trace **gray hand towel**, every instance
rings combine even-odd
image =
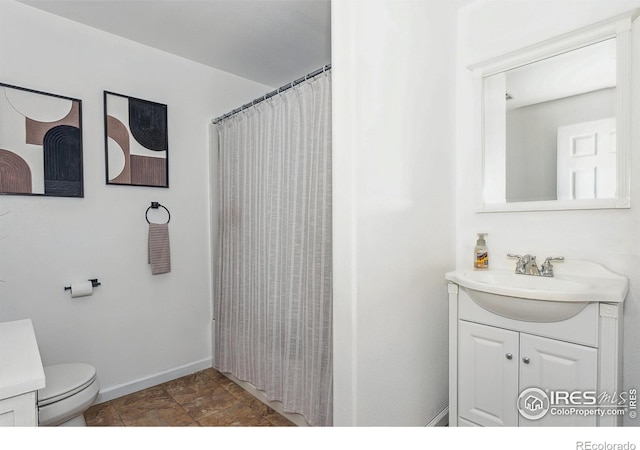
[[[151,270],[153,275],[171,272],[170,248],[168,227],[168,223],[163,224],[151,223],[149,224],[148,247],[148,262],[151,266]]]

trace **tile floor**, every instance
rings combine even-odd
[[[292,422],[248,393],[241,387],[213,368],[202,371],[100,404],[92,406],[85,414],[86,426],[296,426]]]

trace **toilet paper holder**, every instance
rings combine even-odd
[[[101,284],[96,277],[95,279],[91,279],[87,280],[90,281],[92,285],[92,287],[96,287],[101,285]],[[70,290],[71,290],[71,286],[65,286],[64,289],[65,291]]]

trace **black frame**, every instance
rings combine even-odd
[[[104,113],[105,160],[105,180],[107,185],[137,186],[146,187],[152,187],[169,188],[169,157],[168,134],[168,122],[167,105],[109,91],[104,91],[103,95]],[[109,179],[109,167],[108,142],[109,138],[108,131],[108,122],[109,112],[107,106],[107,100],[108,96],[115,96],[127,99],[129,101],[133,101],[141,105],[145,105],[153,108],[163,114],[163,119],[159,122],[163,129],[163,135],[159,137],[163,144],[165,149],[161,150],[166,152],[166,157],[156,159],[164,159],[166,167],[164,172],[165,184],[156,184],[140,182],[115,182]],[[126,126],[127,131],[131,136],[131,120]],[[132,135],[129,139],[135,139]]]
[[[76,171],[75,176],[79,179],[47,179],[47,161],[44,141],[43,145],[44,170],[42,175],[45,186],[45,193],[21,192],[3,192],[0,187],[0,195],[19,195],[49,197],[57,197],[80,198],[84,198],[83,143],[82,100],[70,97],[4,83],[0,82],[0,87],[18,90],[34,94],[68,100],[77,104],[78,112],[77,123],[77,127],[72,125],[64,125],[69,127],[78,129],[77,136],[73,136],[73,140],[77,140],[77,159],[75,162],[77,167],[68,166],[64,167],[57,167],[59,175],[61,169],[68,169],[62,172]],[[69,187],[56,187],[50,188],[50,192],[47,192],[47,181],[54,184],[75,182],[80,184],[72,189],[74,193],[64,192]],[[59,163],[63,165],[69,163],[68,154],[59,161],[53,161],[55,167]],[[46,139],[46,135],[54,128],[58,128],[58,126],[54,126],[44,133],[43,139]],[[64,135],[55,137],[55,141],[60,142],[64,139]],[[61,119],[51,123],[57,123],[65,120],[69,115]],[[27,137],[27,132],[25,132],[25,144]],[[4,150],[13,152],[10,148]],[[30,120],[26,116],[25,121]],[[55,171],[55,168],[50,170]]]

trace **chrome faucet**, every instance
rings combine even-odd
[[[527,254],[522,257],[523,273],[526,275],[536,276],[540,276],[540,271],[537,265],[536,256],[531,255]]]
[[[534,276],[553,277],[554,275],[552,261],[560,261],[564,260],[564,257],[549,257],[545,259],[545,261],[540,268],[537,265],[536,256],[528,254],[523,256],[510,253],[506,256],[519,259],[516,263],[515,273],[518,274]]]

